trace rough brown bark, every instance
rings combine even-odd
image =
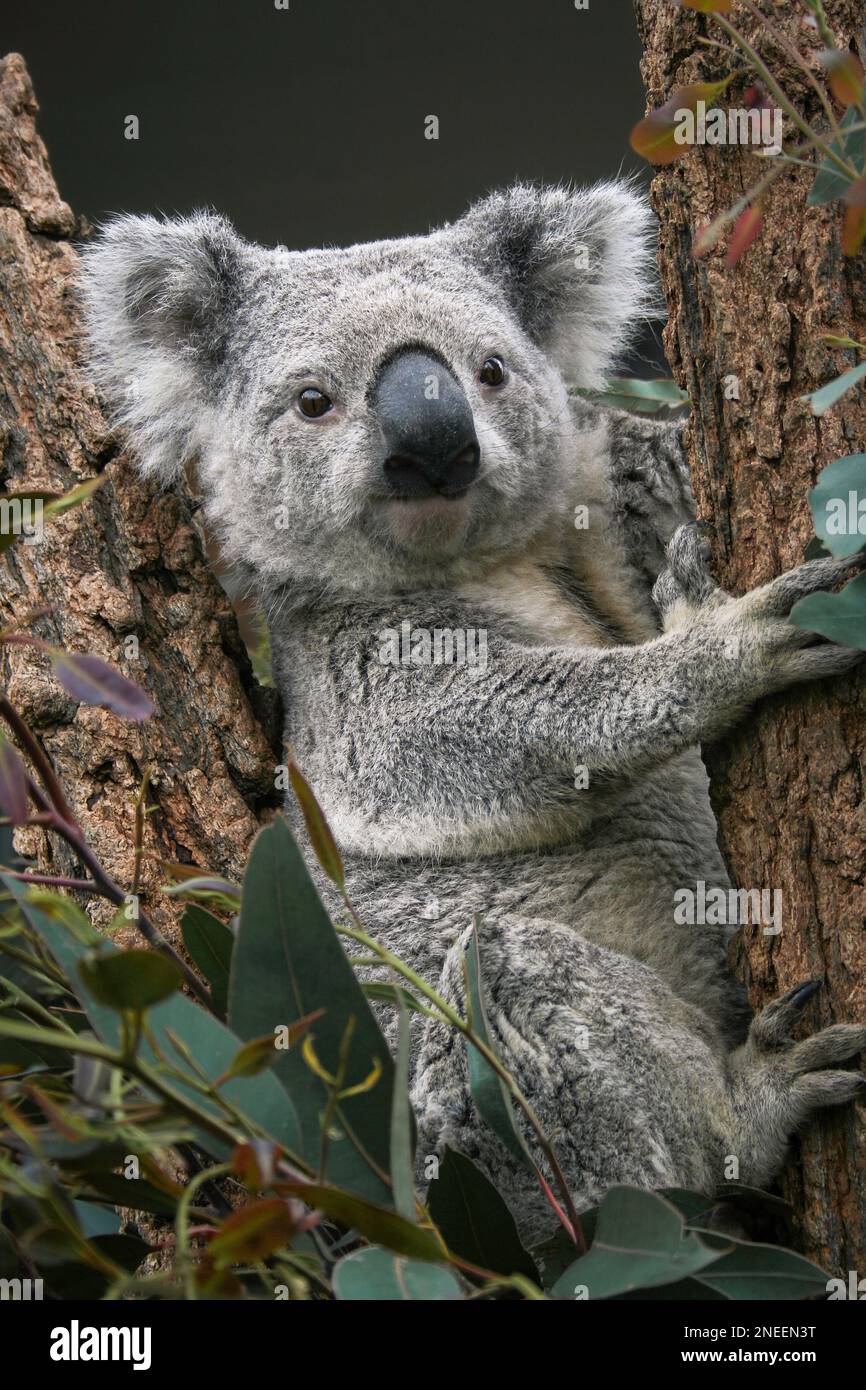
[[[692,398],[688,440],[699,514],[711,527],[717,577],[729,591],[740,593],[799,563],[813,531],[805,495],[822,467],[837,457],[863,450],[866,438],[862,391],[856,392],[819,421],[799,398],[853,364],[852,354],[828,349],[820,336],[831,331],[863,341],[866,319],[864,258],[846,261],[839,250],[840,206],[806,207],[811,175],[794,167],[778,179],[765,206],[765,232],[734,269],[723,268],[723,247],[699,262],[690,253],[694,229],[734,203],[765,169],[748,149],[703,146],[656,175],[652,197],[661,222],[660,264],[670,315],[664,343],[674,374]],[[756,1006],[802,979],[825,975],[827,984],[813,1007],[810,1026],[866,1019],[866,843],[864,682],[861,675],[765,701],[749,721],[707,754],[723,849],[735,881],[742,886],[780,888],[784,895],[784,928],[777,938],[746,926],[737,961]],[[832,1269],[866,1271],[866,1120],[862,1107],[822,1118],[799,1142],[783,1178],[783,1192],[794,1205],[796,1234],[802,1249]],[[717,79],[742,63],[698,41],[701,36],[727,40],[712,20],[655,0],[636,0],[649,107],[657,107],[679,83]],[[788,95],[811,120],[817,101],[808,83],[741,6],[730,17],[770,64]],[[786,0],[760,0],[761,11],[810,54],[815,71],[821,42],[803,19],[805,7]],[[829,21],[840,45],[863,49],[863,0],[826,0]],[[725,400],[724,379],[738,377],[740,400]],[[735,107],[740,84],[721,100]]]
[[[154,922],[176,940],[175,910],[157,886],[166,880],[157,859],[178,860],[238,877],[262,815],[274,804],[275,712],[254,680],[229,602],[208,568],[192,495],[185,484],[161,495],[135,475],[101,414],[98,401],[79,364],[80,333],[75,288],[77,257],[74,242],[88,231],[59,197],[35,123],[36,102],[23,60],[14,54],[0,61],[0,348],[2,491],[10,494],[28,485],[61,493],[98,472],[109,478],[89,503],[47,524],[41,544],[16,543],[6,554],[0,597],[0,623],[11,626],[46,604],[50,611],[30,628],[53,644],[102,656],[146,689],[157,707],[153,719],[133,725],[102,709],[74,704],[53,678],[47,660],[31,648],[1,648],[2,684],[45,748],[93,848],[119,885],[128,887],[133,875],[133,805],[145,768],[153,774],[149,802],[158,810],[146,820],[142,903]],[[21,842],[43,871],[79,876],[80,870],[66,846],[28,829]],[[132,925],[119,935],[122,942],[136,935]]]

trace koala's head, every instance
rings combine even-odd
[[[518,186],[477,203],[463,218],[428,235],[333,249],[293,252],[247,244],[223,218],[209,215],[166,221],[128,215],[111,222],[85,254],[86,303],[96,376],[146,472],[169,482],[188,458],[197,457],[210,520],[228,560],[253,573],[264,593],[288,586],[365,594],[468,574],[525,544],[562,504],[562,485],[575,451],[565,383],[597,388],[649,305],[649,208],[625,183],[606,183],[581,191]]]

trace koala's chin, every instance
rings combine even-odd
[[[468,492],[456,497],[434,496],[414,500],[406,499],[388,501],[381,505],[380,516],[387,539],[392,546],[404,553],[426,556],[453,554],[466,540],[472,516],[472,497]]]

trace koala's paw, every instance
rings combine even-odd
[[[738,1122],[737,1150],[745,1161],[744,1179],[760,1185],[770,1180],[781,1166],[790,1136],[820,1109],[866,1098],[866,1079],[860,1071],[831,1069],[866,1050],[866,1025],[844,1024],[827,1027],[801,1042],[792,1040],[791,1031],[806,1003],[822,985],[822,980],[811,980],[799,985],[764,1008],[754,1019],[746,1042],[731,1055],[730,1062],[733,1103]]]
[[[685,631],[693,634],[704,650],[704,658],[718,661],[729,673],[723,685],[736,699],[747,701],[797,683],[847,672],[863,660],[866,654],[826,641],[790,623],[789,616],[794,603],[809,594],[830,589],[862,569],[865,563],[863,554],[843,559],[826,558],[808,562],[741,597],[732,597],[716,584],[708,570],[708,547],[695,524],[680,527],[667,547],[668,566],[656,583],[653,593],[666,632]]]

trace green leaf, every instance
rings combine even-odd
[[[524,1141],[516,1127],[511,1098],[501,1078],[477,1048],[466,1042],[471,1093],[480,1115],[494,1131],[514,1158],[524,1166],[534,1172],[535,1166]],[[482,994],[480,953],[477,928],[473,927],[465,957],[469,1005],[473,1032],[492,1050]]]
[[[416,1218],[416,1197],[414,1183],[414,1148],[415,1132],[414,1119],[409,1098],[410,1025],[408,1012],[400,999],[398,1044],[392,1093],[390,1136],[390,1169],[392,1180],[394,1207],[399,1214],[410,1221]]]
[[[169,1034],[179,1036],[212,1082],[226,1073],[242,1041],[212,1015],[183,994],[176,994],[150,1010],[146,1018],[159,1046],[168,1057],[176,1058]],[[0,879],[20,904],[26,919],[71,982],[78,982],[76,992],[95,1034],[109,1047],[118,1048],[120,1023],[117,1013],[97,1000],[78,974],[78,964],[89,952],[63,922],[53,919],[31,902],[19,882],[2,875]],[[290,1154],[299,1152],[301,1137],[300,1125],[293,1104],[271,1070],[255,1077],[234,1078],[222,1087],[220,1094]],[[224,1112],[217,1102],[200,1095],[198,1091],[173,1077],[163,1076],[163,1083],[200,1112],[224,1119]],[[233,1146],[202,1130],[196,1140],[207,1152],[222,1160],[230,1158]],[[151,1064],[156,1061],[148,1043],[141,1042],[140,1057]],[[103,955],[120,954],[110,943],[103,943]]]
[[[167,895],[183,898],[187,897],[204,902],[211,902],[215,908],[232,914],[236,913],[240,899],[240,889],[229,881],[213,875],[205,876],[197,875],[185,878],[181,881],[164,886],[163,890]]]
[[[685,1189],[675,1188],[659,1189],[659,1195],[675,1206],[688,1224],[706,1217],[718,1203],[716,1198]]]
[[[87,1201],[78,1199],[73,1202],[75,1212],[82,1234],[88,1239],[101,1235],[118,1234],[120,1225],[119,1218],[115,1210],[108,1210],[104,1207]]]
[[[354,1134],[381,1172],[390,1172],[390,1127],[394,1065],[385,1042],[284,818],[280,816],[255,839],[244,880],[240,926],[233,954],[229,991],[229,1024],[241,1038],[251,1039],[320,1009],[325,1011],[312,1032],[316,1056],[326,1071],[335,1076],[348,1023],[355,1019],[347,1060],[346,1086],[362,1081],[378,1061],[382,1073],[375,1087],[340,1103],[339,1136],[328,1140],[325,1177],[355,1193],[391,1204],[391,1191],[353,1144]],[[310,1163],[318,1165],[321,1145],[321,1116],[328,1098],[325,1086],[295,1049],[281,1051],[270,1074],[280,1079],[296,1106],[302,1130],[302,1152]]]
[[[210,986],[215,1013],[222,1018],[226,1016],[231,959],[234,943],[234,937],[230,929],[214,915],[196,903],[190,903],[183,913],[181,928],[185,947],[193,962]]]
[[[288,762],[289,776],[293,790],[302,812],[312,847],[322,869],[342,892],[345,885],[345,875],[341,856],[327,821],[309,783],[291,756]]]
[[[822,470],[815,487],[808,496],[817,535],[834,556],[844,557],[854,554],[866,545],[866,454],[860,453],[839,458]]]
[[[665,408],[674,409],[687,405],[689,401],[688,394],[680,389],[672,379],[647,380],[620,378],[611,378],[602,391],[591,391],[573,387],[574,393],[603,406],[641,413],[656,413]]]
[[[377,1247],[367,1247],[341,1259],[334,1270],[333,1287],[335,1297],[341,1301],[454,1301],[461,1299],[461,1287],[454,1273],[445,1267],[413,1261]]]
[[[271,1033],[243,1044],[233,1060],[229,1070],[230,1076],[248,1076],[255,1075],[273,1066],[277,1056],[275,1044],[275,1035]]]
[[[799,1254],[773,1246],[740,1241],[724,1237],[724,1244],[734,1248],[723,1252],[712,1266],[694,1274],[699,1283],[730,1299],[743,1300],[770,1300],[801,1299],[827,1293],[828,1274],[819,1267]],[[712,1232],[699,1232],[708,1241],[720,1242],[719,1234]]]
[[[861,123],[859,114],[853,107],[846,112],[841,124],[842,139],[841,144],[835,139],[828,142],[831,149],[861,171],[866,167],[866,129],[847,133],[847,127]],[[822,204],[843,197],[853,181],[842,174],[826,156],[821,162],[807,200],[810,205]]]
[[[576,1289],[584,1285],[590,1299],[609,1298],[643,1288],[655,1288],[691,1277],[720,1259],[720,1252],[686,1229],[682,1216],[672,1204],[657,1194],[617,1185],[607,1192],[600,1206],[594,1240],[589,1252],[575,1261],[557,1281],[552,1291],[555,1297],[574,1298]]]
[[[428,1211],[451,1252],[469,1264],[506,1276],[520,1273],[540,1285],[539,1273],[533,1260],[521,1244],[513,1216],[497,1190],[484,1174],[464,1155],[447,1147],[438,1175],[431,1183],[428,1195]],[[572,1256],[574,1244],[569,1240]]]
[[[424,1007],[420,1001],[405,987],[380,981],[363,980],[360,984],[366,998],[396,1006],[402,1003],[409,1012],[422,1012]]]
[[[821,558],[829,558],[830,553],[819,538],[815,535],[809,542],[805,549],[803,557],[804,561]]]
[[[799,398],[805,402],[810,403],[814,416],[822,416],[840,399],[866,376],[866,360],[857,366],[848,370],[819,389]]]
[[[87,1171],[81,1176],[81,1181],[95,1197],[101,1197],[114,1206],[121,1206],[156,1215],[174,1217],[177,1206],[177,1199],[161,1192],[151,1184],[141,1179],[126,1179],[122,1175],[111,1172],[94,1172],[88,1164]]]
[[[52,497],[47,503],[45,510],[45,515],[50,517],[59,516],[89,500],[95,492],[99,490],[107,480],[108,474],[100,474],[74,487],[67,493],[59,497]]]
[[[180,989],[183,982],[182,974],[176,963],[153,951],[138,949],[129,949],[109,955],[93,954],[79,963],[79,974],[95,999],[117,1011],[132,1010],[141,1011],[161,1002]]]
[[[408,1221],[394,1211],[368,1201],[332,1185],[309,1182],[285,1182],[279,1184],[279,1190],[296,1196],[313,1208],[319,1209],[338,1223],[357,1232],[371,1243],[381,1245],[396,1253],[411,1256],[418,1259],[440,1263],[447,1257],[447,1251],[434,1228]]]
[[[838,594],[821,592],[809,595],[795,603],[791,611],[789,621],[796,627],[816,633],[842,645],[861,650],[866,650],[866,573],[860,573]]]

